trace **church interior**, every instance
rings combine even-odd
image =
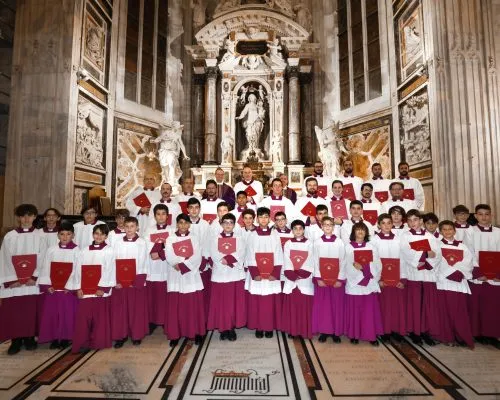
[[[342,174],[344,161],[352,160],[355,175],[370,180],[374,162],[382,167],[382,178],[397,179],[399,162],[407,162],[411,177],[420,180],[425,198],[425,212],[433,212],[441,219],[453,219],[452,207],[461,203],[473,210],[479,202],[491,205],[494,226],[498,226],[500,167],[500,84],[495,64],[500,57],[500,0],[0,0],[0,224],[4,235],[15,227],[14,207],[22,203],[34,203],[40,212],[53,206],[72,222],[81,219],[82,210],[92,205],[106,221],[113,221],[115,210],[125,208],[127,200],[148,176],[154,176],[157,187],[167,180],[178,195],[182,178],[193,177],[195,190],[201,193],[221,168],[225,181],[232,186],[241,181],[243,168],[250,165],[255,179],[263,183],[265,194],[271,190],[270,181],[282,173],[288,177],[288,187],[300,196],[317,160],[321,160],[332,178]],[[74,354],[68,349],[50,349],[48,343],[10,357],[7,353],[10,341],[0,343],[0,399],[271,399],[383,399],[500,399],[500,345],[477,342],[474,349],[391,340],[374,347],[365,342],[354,347],[346,337],[340,343],[295,337],[277,331],[273,338],[256,339],[252,330],[242,328],[236,342],[220,341],[218,332],[210,330],[199,344],[184,338],[171,347],[160,328],[145,338],[139,348],[128,342],[120,349],[93,350]],[[175,134],[180,145],[175,158],[168,158]]]

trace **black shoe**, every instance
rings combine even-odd
[[[196,335],[195,338],[195,345],[199,345],[203,342],[204,336],[200,335]]]
[[[432,346],[436,345],[436,342],[429,336],[431,335],[426,334],[422,334],[421,336],[423,340],[428,346]]]
[[[355,345],[359,344],[359,340],[357,339],[352,339],[350,340],[352,344],[357,344]]]
[[[423,345],[423,342],[421,337],[412,332],[412,333],[409,334],[409,336],[413,343],[417,345]]]
[[[233,329],[229,331],[228,336],[228,340],[231,341],[236,341],[237,339],[237,335],[234,329]]]
[[[60,348],[63,349],[64,349],[70,346],[71,345],[71,341],[69,340],[61,340],[59,344],[60,344]]]
[[[228,332],[230,331],[222,331],[220,334],[220,340],[225,340],[229,338],[228,336]]]
[[[370,341],[370,344],[373,346],[378,347],[379,345],[379,344],[378,340],[374,340],[376,341]]]
[[[21,349],[22,345],[22,338],[14,338],[13,340],[12,338],[11,344],[8,349],[7,353],[9,354],[7,355],[14,355],[18,353]]]
[[[293,339],[296,337],[290,334],[288,334],[288,338]]]
[[[84,347],[80,348],[78,352],[81,353],[86,353],[90,351],[91,349],[87,347]]]
[[[390,334],[384,334],[379,337],[379,339],[384,343],[386,343],[390,341]]]
[[[266,331],[265,333],[265,337],[268,338],[272,338],[273,336],[273,331]]]
[[[259,339],[264,337],[264,335],[263,331],[259,330],[256,330],[255,333],[256,338],[260,338]]]
[[[489,344],[497,348],[500,348],[500,342],[497,338],[493,337],[488,338],[489,340]]]
[[[392,332],[390,336],[397,342],[399,343],[403,341],[404,340],[403,336],[398,333],[394,332]]]
[[[171,340],[169,344],[171,346],[169,347],[174,347],[179,343],[179,339],[174,339],[176,340]]]
[[[119,348],[123,347],[123,346],[127,339],[123,339],[119,340],[116,340],[114,345],[112,346],[116,349],[120,349]]]
[[[149,323],[149,335],[153,334],[153,333],[155,330],[157,326],[158,325],[151,323]]]
[[[135,346],[139,346],[142,342],[142,340],[132,340],[132,344]]]
[[[328,335],[324,334],[320,334],[319,339],[318,337],[318,341],[322,343],[326,342]]]
[[[36,342],[34,337],[25,337],[27,338],[23,338],[23,341],[25,349],[29,351],[34,351],[37,347],[37,342]]]
[[[339,336],[333,335],[332,336],[333,342],[336,343],[341,343],[341,338]]]
[[[53,340],[55,341],[52,341],[49,348],[52,349],[59,349],[61,346],[59,341],[57,340]]]

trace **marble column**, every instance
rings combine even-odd
[[[301,154],[300,131],[300,94],[299,71],[298,67],[290,67],[288,70],[289,96],[289,111],[288,115],[289,127],[289,157],[288,164],[301,164]]]
[[[200,74],[194,74],[192,88],[193,95],[192,100],[192,128],[193,144],[191,160],[192,159],[193,166],[199,167],[203,164],[204,138],[203,125],[204,127],[204,101],[205,81],[205,76]]]
[[[316,146],[314,145],[317,141],[313,135],[312,128],[313,109],[312,108],[313,103],[312,90],[312,73],[300,73],[301,95],[301,114],[303,115],[303,119],[301,129],[302,135],[301,139],[302,157],[302,162],[306,164],[312,164],[318,156],[314,154]]]
[[[217,121],[217,92],[216,88],[218,73],[218,67],[207,67],[206,77],[205,94],[205,131],[204,164],[217,164],[216,151],[216,139],[217,133],[216,129]]]
[[[495,18],[491,1],[475,0],[444,0],[437,2],[430,0],[424,0],[424,22],[430,29],[428,33],[429,98],[431,129],[432,153],[434,176],[434,197],[436,213],[441,217],[451,217],[451,206],[461,203],[468,206],[472,210],[477,203],[490,203],[494,211],[500,209],[500,195],[496,188],[500,180],[499,139],[500,132],[499,103],[499,84],[495,62],[495,36],[494,32]]]

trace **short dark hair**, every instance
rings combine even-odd
[[[475,206],[475,213],[476,213],[480,210],[486,210],[491,212],[491,208],[490,205],[483,203],[482,203]]]
[[[107,236],[108,235],[110,230],[107,224],[103,223],[104,224],[99,224],[93,227],[93,228],[92,232],[95,233],[98,231],[99,231]]]
[[[37,216],[38,215],[38,211],[35,205],[31,204],[19,204],[15,209],[15,214],[17,217],[21,217],[27,215]]]
[[[245,195],[243,196],[248,197],[247,193],[243,190],[239,191],[238,191],[236,195],[236,197],[240,196],[241,195]]]
[[[200,201],[196,198],[195,197],[191,197],[187,202],[187,206],[189,207],[191,205],[196,205],[201,206],[201,205]]]
[[[363,203],[360,201],[358,200],[354,200],[350,202],[350,204],[349,208],[351,208],[355,205],[359,205],[363,210]]]
[[[271,182],[271,186],[272,186],[274,182],[279,182],[282,186],[282,183],[280,179],[278,178],[274,178]]]
[[[217,204],[217,211],[218,211],[220,207],[226,207],[229,211],[230,207],[229,204],[227,202],[223,201]]]
[[[423,215],[423,222],[425,223],[429,221],[436,223],[436,224],[439,223],[439,219],[437,215],[431,212]]]
[[[413,216],[415,216],[419,218],[422,218],[422,216],[419,210],[415,209],[410,209],[406,214],[406,218],[408,219]]]
[[[315,181],[318,185],[318,181],[315,177],[311,176],[309,177],[307,177],[305,181],[305,185],[307,186],[307,183],[310,181]]]
[[[209,184],[213,184],[213,185],[217,186],[217,184],[215,180],[214,179],[210,179],[206,181],[206,183],[205,187],[208,187]]]
[[[398,163],[398,170],[401,166],[405,165],[409,167],[409,165],[406,161],[402,161]]]
[[[297,220],[295,220],[291,223],[291,227],[292,229],[296,226],[301,226],[304,230],[305,228],[305,223],[301,220],[295,219]]]
[[[363,183],[361,186],[361,190],[360,188],[361,192],[365,187],[368,187],[372,189],[373,191],[373,185],[370,183]]]
[[[331,186],[334,187],[332,186],[336,183],[340,183],[342,187],[344,186],[342,181],[337,179],[336,179],[333,181]]]
[[[169,212],[169,210],[166,204],[160,203],[155,206],[153,210],[154,215],[156,215],[157,211],[162,210],[166,211],[167,215]]]
[[[120,216],[126,218],[130,216],[130,211],[128,209],[122,208],[124,209],[116,209],[115,212],[115,217]]]
[[[257,216],[262,216],[266,215],[270,216],[270,209],[266,207],[259,207],[257,210]]]
[[[406,218],[406,212],[404,208],[396,205],[397,206],[392,206],[388,211],[388,212],[391,216],[394,212],[396,212],[400,213],[403,217],[404,218]]]
[[[256,214],[254,210],[252,209],[245,209],[241,214],[243,218],[246,215],[251,215],[254,219],[256,215]]]
[[[381,166],[381,164],[377,162],[375,163],[373,163],[371,167],[373,170],[373,167],[377,166]]]
[[[129,216],[125,218],[124,222],[125,224],[128,223],[135,223],[137,226],[139,223],[137,218],[132,216]]]
[[[281,211],[277,211],[279,212],[276,212],[274,216],[276,220],[276,217],[283,216],[286,218],[288,217],[286,216],[285,212]]]
[[[178,223],[182,220],[186,222],[191,223],[189,216],[183,213],[180,213],[176,218],[176,223]]]
[[[68,231],[74,233],[74,228],[73,224],[70,223],[66,221],[65,221],[61,223],[58,230],[59,232],[64,231]]]
[[[234,223],[236,222],[236,218],[233,214],[229,213],[225,214],[221,219],[222,223],[225,220],[230,220]]]
[[[90,210],[94,210],[97,213],[98,212],[97,207],[93,206],[87,206],[83,207],[83,208],[81,212],[82,215],[86,212]]]
[[[320,212],[321,211],[327,211],[328,213],[328,207],[324,204],[318,204],[316,207],[316,213]]]
[[[383,213],[379,215],[377,219],[377,223],[379,224],[385,219],[390,219],[392,222],[392,219],[390,215],[391,214],[385,213]]]
[[[353,225],[350,236],[350,241],[354,241],[356,240],[355,235],[355,231],[359,229],[359,230],[363,230],[365,234],[364,241],[367,242],[370,240],[369,235],[369,231],[367,226],[362,222],[360,222],[353,224]]]
[[[389,190],[392,190],[395,185],[400,185],[403,190],[404,188],[404,184],[402,182],[396,181],[397,182],[392,182],[389,186]]]
[[[58,217],[60,218],[62,215],[60,211],[57,209],[52,207],[47,209],[46,209],[43,214],[43,217],[46,217],[48,212],[51,211],[53,211],[57,216]]]
[[[453,214],[457,214],[462,212],[467,213],[469,214],[470,212],[468,208],[464,205],[460,204],[456,206],[452,209]]]
[[[444,226],[451,226],[456,232],[456,229],[454,223],[450,220],[444,220],[439,223],[439,231],[441,231]]]

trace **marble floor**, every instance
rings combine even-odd
[[[342,344],[321,343],[316,340],[290,339],[280,333],[269,339],[255,339],[253,331],[239,330],[237,342],[220,341],[218,333],[208,333],[202,345],[196,346],[191,341],[182,341],[172,349],[158,328],[155,333],[145,339],[140,347],[135,347],[129,342],[120,350],[111,349],[74,355],[67,351],[50,350],[45,344],[33,352],[23,351],[15,356],[7,356],[8,342],[0,344],[0,399],[163,399],[232,400],[256,398],[265,399],[327,399],[338,398],[363,399],[500,399],[500,349],[490,346],[478,345],[474,351],[465,348],[416,346],[407,341],[382,344],[378,348],[364,342],[354,346],[344,338]]]

